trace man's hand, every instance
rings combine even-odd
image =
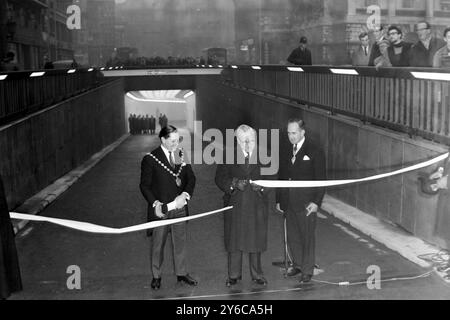
[[[280,203],[277,203],[276,206],[276,210],[281,213],[285,213],[284,212],[281,208]]]
[[[154,205],[154,210],[155,214],[158,218],[162,219],[166,218],[162,211],[162,205],[164,204],[159,201],[156,201]]]
[[[432,184],[431,187],[433,191],[436,191],[440,189],[448,189],[448,176],[444,176],[439,179],[436,184]]]
[[[177,196],[175,200],[176,208],[177,209],[181,209],[185,206],[186,202],[186,198],[185,195],[181,194],[182,195]]]
[[[318,207],[315,203],[311,202],[306,208],[307,213],[306,214],[307,218],[311,213],[317,212],[318,211]]]

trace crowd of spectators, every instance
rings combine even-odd
[[[352,54],[352,64],[355,66],[373,66],[377,68],[384,67],[450,67],[450,28],[446,28],[442,34],[443,39],[433,36],[430,24],[424,20],[415,24],[415,30],[419,40],[415,43],[405,42],[403,32],[400,27],[393,25],[387,27],[381,26],[373,31],[373,41],[369,42],[369,33],[363,32],[359,35],[360,44]]]
[[[170,56],[165,58],[159,56],[153,57],[131,57],[127,59],[121,59],[116,56],[112,56],[107,62],[106,67],[115,67],[119,66],[130,67],[143,67],[166,66],[194,66],[200,64],[201,58],[185,57],[174,57]]]

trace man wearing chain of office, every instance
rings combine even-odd
[[[176,218],[188,215],[187,203],[191,198],[194,190],[196,178],[190,165],[185,162],[183,150],[179,149],[180,137],[176,127],[170,125],[163,128],[159,134],[161,145],[150,153],[146,154],[141,163],[141,174],[140,189],[148,204],[148,221],[152,221],[169,218]],[[173,248],[173,259],[178,282],[193,286],[197,285],[197,281],[188,274],[186,264],[186,245],[187,241],[186,230],[186,221],[176,224],[155,228],[152,233],[151,256],[151,269],[153,278],[151,284],[153,290],[160,290],[162,269],[165,242],[170,231]]]

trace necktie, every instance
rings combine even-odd
[[[245,165],[249,165],[249,154],[247,153],[245,157]]]
[[[175,168],[175,164],[173,160],[173,152],[171,151],[169,151],[169,162],[171,167],[174,168]]]
[[[295,144],[293,148],[293,156],[291,160],[292,164],[294,164],[296,160],[297,144]]]
[[[368,50],[366,46],[364,48],[365,54],[367,57],[368,53]]]

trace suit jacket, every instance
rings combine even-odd
[[[322,150],[312,141],[305,137],[305,141],[297,154],[295,164],[291,162],[292,156],[292,152],[283,154],[280,158],[279,180],[326,180],[326,171],[325,156]],[[304,210],[311,201],[320,207],[325,193],[325,188],[284,188],[282,189],[277,189],[276,198],[276,202],[280,204],[281,209],[285,211],[290,207],[292,208]]]
[[[231,190],[233,178],[241,180],[262,180],[261,171],[262,166],[258,159],[258,148],[254,150],[249,164],[238,164],[236,156],[238,152],[243,156],[241,149],[239,147],[234,150],[235,159],[234,164],[222,164],[217,167],[215,179],[216,184],[224,193],[224,206],[233,206],[233,209],[224,213],[224,235],[225,247],[228,252],[242,251],[245,252],[261,252],[266,250],[267,246],[268,216],[268,201],[267,190],[261,191],[254,190],[251,185],[247,185],[243,191],[237,189]]]
[[[163,208],[163,212],[167,212],[167,204],[173,201],[179,195],[184,192],[186,192],[192,197],[195,185],[196,178],[192,170],[191,165],[187,164],[183,167],[179,177],[181,180],[181,185],[179,188],[176,184],[176,178],[172,175],[148,154],[143,159],[141,163],[141,172],[140,189],[144,197],[148,203],[148,221],[159,220],[154,211],[153,204],[157,199],[164,204]],[[161,146],[151,152],[153,155],[169,168],[171,167],[161,147]],[[180,165],[175,166],[174,173],[178,172]],[[188,215],[188,208],[185,206],[186,215]]]
[[[369,44],[368,49],[367,56],[365,53],[361,45],[359,45],[357,51],[356,49],[352,56],[352,65],[355,66],[368,66],[369,64],[369,60],[372,48],[371,44],[370,46]]]

